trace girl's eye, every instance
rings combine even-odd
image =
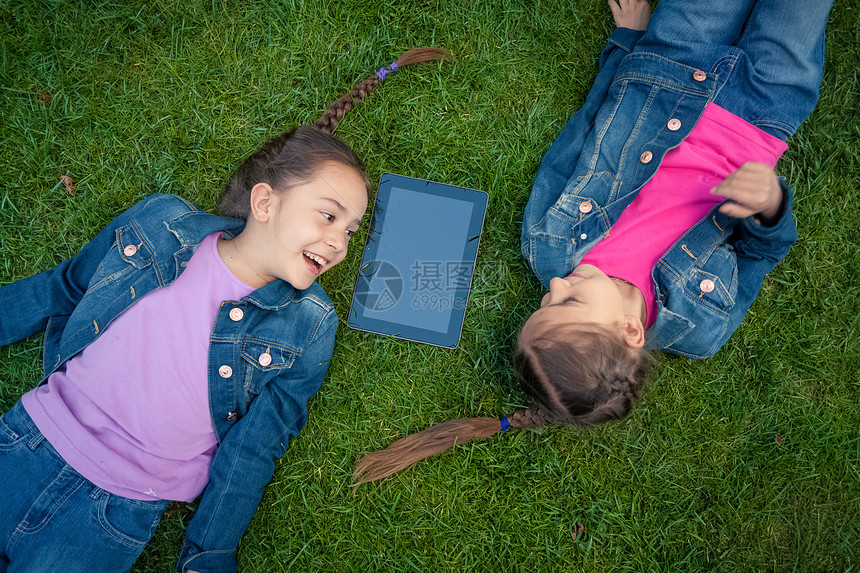
[[[331,214],[326,212],[321,212],[321,213],[326,220],[329,221],[333,221],[334,219],[334,215]]]
[[[357,231],[350,230],[348,230],[346,231],[348,238],[351,238],[355,236],[356,232]]]

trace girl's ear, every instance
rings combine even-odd
[[[252,189],[250,195],[250,216],[262,223],[269,221],[274,204],[276,194],[272,187],[267,183],[256,183]]]
[[[626,323],[623,337],[626,344],[632,348],[643,348],[645,341],[645,329],[640,319],[629,314],[626,318]]]

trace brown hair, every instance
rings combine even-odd
[[[535,402],[530,408],[517,410],[507,418],[499,419],[490,417],[450,420],[396,441],[384,450],[369,453],[358,461],[353,478],[361,483],[384,478],[424,458],[443,452],[452,447],[492,436],[502,430],[506,420],[511,428],[526,429],[560,423],[577,426],[591,426],[625,416],[640,393],[647,375],[650,359],[645,351],[631,349],[618,336],[598,325],[579,325],[554,331],[552,336],[545,335],[532,340],[519,339],[514,364],[521,387]]]
[[[438,60],[448,60],[452,57],[450,53],[443,49],[437,48],[414,48],[404,53],[386,67],[382,68],[375,74],[369,76],[357,84],[348,92],[332,103],[326,111],[314,124],[317,128],[328,133],[334,130],[340,119],[351,110],[353,106],[376,87],[380,82],[384,80],[385,76],[401,67],[415,63]]]
[[[357,84],[346,94],[330,104],[325,113],[312,125],[303,125],[268,140],[258,150],[243,161],[225,187],[219,201],[219,210],[223,215],[246,220],[250,211],[250,192],[255,184],[263,182],[282,192],[312,179],[323,164],[331,162],[340,163],[353,168],[369,184],[362,162],[348,145],[331,133],[341,118],[361,99],[376,87],[388,74],[403,66],[421,62],[451,58],[450,52],[437,48],[415,48],[407,51],[390,64]]]

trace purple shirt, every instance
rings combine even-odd
[[[51,375],[47,382],[22,396],[23,405],[42,433],[69,465],[102,489],[126,497],[142,500],[165,499],[191,501],[201,493],[208,480],[209,466],[218,444],[210,418],[207,380],[209,339],[220,304],[225,300],[238,300],[255,290],[232,275],[217,252],[218,232],[207,236],[178,279],[173,284],[149,294],[120,315],[95,341]]]

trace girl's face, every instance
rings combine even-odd
[[[614,282],[598,268],[590,265],[578,265],[571,274],[563,278],[557,277],[550,280],[550,289],[541,302],[541,308],[530,317],[522,329],[525,336],[539,335],[557,326],[575,324],[599,324],[612,330],[623,329],[626,323],[625,312],[622,295]]]
[[[298,289],[308,288],[317,277],[344,259],[350,239],[358,229],[368,203],[364,179],[355,169],[340,163],[330,162],[321,166],[312,180],[295,186],[284,192],[269,193],[261,207],[262,214],[257,215],[252,192],[252,217],[263,224],[258,226],[260,232],[256,234],[255,259],[265,275],[284,280]]]

